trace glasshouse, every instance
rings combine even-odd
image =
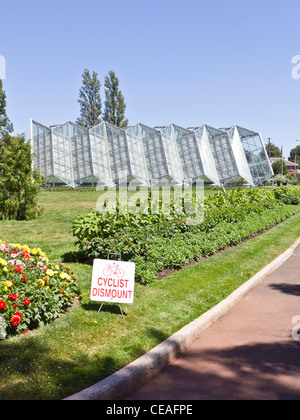
[[[51,185],[60,186],[64,185],[73,187],[84,186],[113,186],[134,182],[138,185],[151,186],[157,185],[166,180],[174,185],[181,184],[184,178],[191,178],[193,182],[203,178],[206,183],[225,185],[242,179],[251,186],[257,186],[274,175],[260,134],[256,132],[237,126],[219,129],[207,125],[185,128],[172,124],[162,127],[149,127],[140,123],[123,129],[104,122],[89,129],[70,122],[48,127],[31,120],[31,140],[34,165]]]

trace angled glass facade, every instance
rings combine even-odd
[[[104,122],[88,130],[71,122],[48,127],[31,120],[31,140],[34,165],[50,184],[74,186],[93,185],[114,186],[120,183],[134,181],[140,185],[149,186],[159,185],[162,180],[168,180],[174,184],[181,184],[183,179],[191,177],[193,181],[201,178],[218,185],[225,185],[242,178],[253,187],[274,176],[261,135],[256,132],[237,126],[225,129],[219,129],[204,125],[197,127],[184,128],[174,124],[164,127],[150,127],[139,123],[133,126],[123,129]]]

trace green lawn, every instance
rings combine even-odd
[[[99,304],[89,300],[92,266],[69,263],[79,279],[79,285],[84,295],[81,306],[66,314],[54,323],[27,334],[5,341],[0,341],[0,400],[27,399],[61,399],[98,381],[132,361],[149,350],[215,305],[290,246],[300,235],[300,212],[286,221],[265,233],[235,247],[213,256],[148,286],[136,284],[134,304],[130,305],[122,305],[126,320],[122,319],[117,305],[104,305],[101,312],[97,314]],[[42,192],[39,201],[45,208],[44,213],[36,220],[26,222],[0,221],[0,239],[42,248],[51,260],[58,260],[65,254],[75,249],[71,228],[72,220],[80,213],[94,208],[99,192]]]

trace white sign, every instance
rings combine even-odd
[[[93,269],[91,291],[90,299],[94,301],[121,303],[133,303],[135,274],[135,263],[130,262],[95,259],[93,263]]]

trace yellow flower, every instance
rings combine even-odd
[[[37,253],[36,247],[35,249],[34,247],[31,251],[32,256],[33,255],[36,255]]]
[[[51,276],[51,277],[55,275],[57,273],[55,272],[51,269],[47,269],[47,273],[46,271],[47,275],[47,276]]]
[[[66,273],[64,272],[60,274],[60,278],[63,279],[71,280],[71,277]]]
[[[5,272],[9,272],[8,271],[7,267],[3,267],[3,271]]]
[[[45,283],[42,279],[38,279],[37,282],[38,286],[43,287]]]

